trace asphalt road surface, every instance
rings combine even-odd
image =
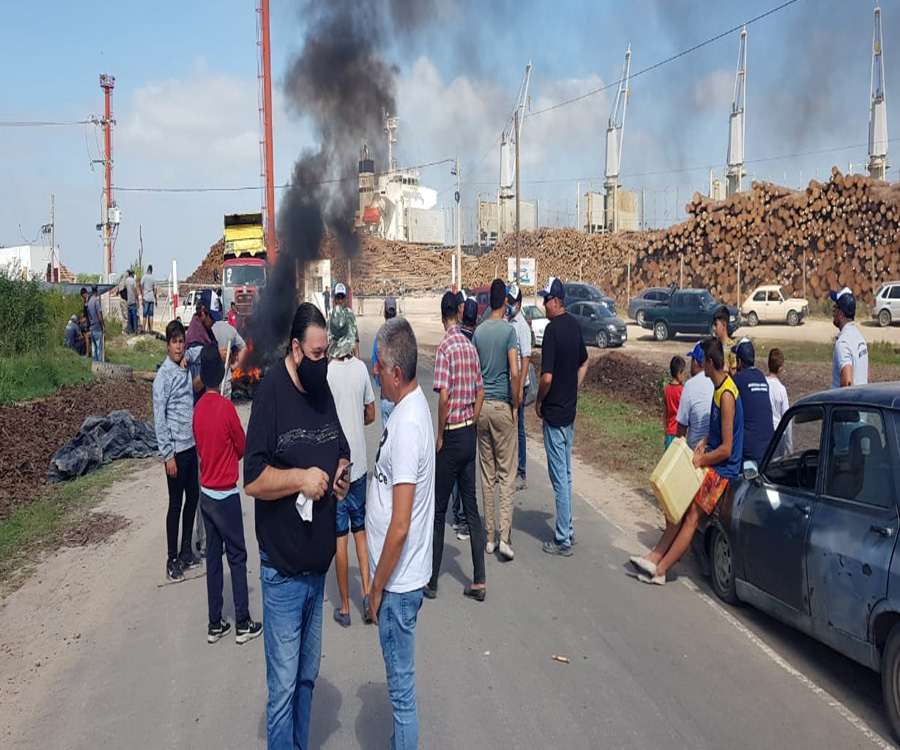
[[[513,535],[514,562],[488,556],[486,603],[463,599],[462,588],[472,575],[468,541],[457,541],[449,526],[437,600],[425,602],[418,621],[416,667],[422,748],[855,748],[894,747],[881,711],[879,677],[750,609],[721,608],[690,560],[676,568],[679,577],[664,588],[643,586],[627,573],[626,556],[655,541],[661,516],[646,500],[603,473],[602,456],[595,467],[579,467],[576,474],[575,524],[579,541],[574,558],[554,558],[541,552],[541,543],[551,536],[555,510],[539,444],[530,446],[527,490],[517,493]],[[112,489],[103,508],[128,515],[133,524],[109,543],[86,550],[65,550],[42,564],[33,578],[0,608],[5,644],[0,651],[0,746],[19,748],[252,748],[265,746],[265,668],[262,637],[239,648],[231,638],[207,645],[205,578],[164,584],[165,479],[161,465],[153,464]],[[325,587],[323,659],[315,690],[310,747],[386,749],[392,716],[376,629],[362,624],[361,595],[354,551],[350,552],[351,627],[343,630],[331,618],[338,596],[333,571]],[[244,501],[252,615],[262,617],[251,500]],[[370,469],[380,430],[380,415],[367,430]],[[430,370],[421,366],[420,383],[436,409]],[[362,354],[369,355],[374,322],[364,327]],[[225,617],[234,622],[227,565]],[[569,664],[552,660],[552,654],[568,656]]]

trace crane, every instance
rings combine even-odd
[[[741,191],[743,178],[746,174],[744,167],[745,129],[746,75],[747,47],[747,31],[745,26],[741,34],[732,108],[730,116],[726,176],[726,198]]]
[[[869,119],[868,159],[867,170],[872,178],[882,180],[886,179],[888,146],[887,116],[884,81],[884,69],[882,40],[881,7],[876,5],[874,11],[873,47],[871,81],[871,99]]]
[[[625,56],[617,94],[609,119],[606,137],[606,160],[604,186],[606,195],[606,229],[615,233],[618,229],[618,181],[620,169],[627,104],[630,93],[629,85],[631,50],[629,43]]]
[[[515,106],[502,133],[501,142],[500,196],[501,201],[510,199],[515,195],[514,187],[518,169],[517,157],[518,147],[518,140],[521,136],[522,117],[528,100],[528,91],[532,65],[530,60],[526,67],[525,74],[520,88]]]

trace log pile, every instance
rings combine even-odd
[[[828,183],[810,182],[806,190],[794,190],[764,182],[752,182],[751,189],[719,202],[695,194],[686,207],[687,219],[665,230],[590,236],[574,229],[541,229],[519,235],[519,256],[537,260],[537,281],[542,287],[549,275],[594,283],[621,303],[644,288],[673,284],[708,288],[716,298],[733,303],[737,297],[739,261],[741,297],[745,297],[758,283],[779,283],[796,296],[805,293],[812,303],[825,301],[828,290],[847,285],[865,300],[881,282],[900,276],[900,187],[856,175],[843,176],[835,167]],[[436,292],[448,287],[453,249],[427,249],[411,244],[362,237],[350,266],[336,238],[327,237],[320,256],[332,259],[332,279],[350,282],[358,294]],[[466,289],[488,283],[495,277],[506,278],[507,258],[515,255],[516,238],[509,235],[492,251],[480,257],[463,254],[463,283]],[[221,266],[221,239],[188,282],[211,283],[213,269]]]

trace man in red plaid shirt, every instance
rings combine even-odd
[[[480,363],[477,350],[460,329],[458,318],[458,301],[456,295],[448,291],[441,300],[441,313],[446,334],[436,353],[435,362],[434,390],[439,393],[438,428],[436,443],[434,533],[432,574],[423,594],[432,600],[436,596],[444,543],[445,519],[449,500],[454,484],[458,486],[470,531],[470,541],[474,571],[472,584],[464,588],[464,595],[482,603],[485,598],[485,533],[478,511],[475,486],[476,436],[476,423],[482,407],[484,396]]]

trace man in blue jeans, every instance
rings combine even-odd
[[[529,369],[532,355],[531,340],[531,329],[522,311],[522,290],[514,283],[507,289],[507,300],[510,323],[513,327],[516,333],[519,363],[519,381],[516,385],[519,391],[518,424],[518,459],[516,483],[516,490],[527,490],[526,471],[527,459],[525,425],[524,420],[525,403],[529,390],[532,386],[529,379]]]
[[[411,750],[418,747],[418,719],[415,689],[415,627],[423,599],[423,588],[431,576],[434,511],[435,442],[430,409],[416,378],[417,348],[415,336],[408,322],[401,317],[385,321],[377,336],[378,352],[375,367],[383,394],[396,405],[381,436],[366,511],[366,531],[372,580],[368,615],[378,626],[393,714],[392,750]]]
[[[541,377],[535,404],[537,416],[543,420],[543,433],[549,474],[556,501],[557,517],[554,538],[543,543],[543,551],[549,554],[571,557],[575,538],[572,522],[572,480],[571,459],[577,403],[577,392],[583,382],[588,366],[587,352],[579,323],[565,312],[565,288],[558,279],[551,277],[546,288],[538,293],[544,298],[545,311],[550,321],[545,331],[542,347]]]
[[[266,710],[268,749],[275,750],[307,749],[314,686],[321,659],[323,603],[325,576],[336,551],[336,503],[343,500],[349,488],[349,473],[342,473],[350,461],[350,448],[342,430],[328,383],[327,339],[324,316],[312,303],[302,303],[294,315],[286,357],[268,371],[254,398],[247,433],[244,466],[245,493],[255,498],[255,524],[260,553],[260,571],[268,695]]]

